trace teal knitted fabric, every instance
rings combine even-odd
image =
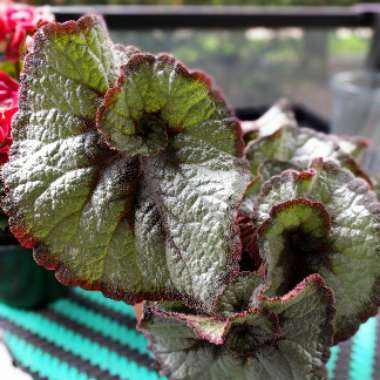
[[[32,375],[33,379],[64,380],[165,380],[156,372],[156,367],[147,346],[147,342],[143,335],[135,330],[134,310],[130,305],[105,298],[101,293],[84,291],[80,289],[74,289],[67,298],[59,300],[39,312],[22,311],[0,304],[0,327],[4,332],[4,341],[16,364]],[[380,336],[380,325],[377,318],[372,318],[364,324],[352,339],[333,348],[328,364],[329,380],[380,380],[380,343],[377,350],[377,341]]]

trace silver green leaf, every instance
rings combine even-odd
[[[364,320],[376,313],[379,302],[380,274],[380,205],[365,181],[354,177],[351,173],[341,168],[335,163],[315,160],[308,171],[286,171],[265,183],[257,201],[256,219],[258,224],[260,254],[267,265],[267,280],[271,285],[267,294],[274,295],[289,291],[296,283],[309,274],[318,272],[326,281],[327,285],[335,291],[337,312],[335,341],[339,341],[347,338],[353,334]]]
[[[264,281],[262,276],[255,272],[240,272],[238,276],[230,283],[223,288],[220,295],[217,299],[215,311],[216,313],[227,317],[236,313],[242,312],[248,309],[250,304],[251,298],[255,291]]]
[[[161,310],[158,305],[146,307],[143,320],[140,326],[151,338],[153,351],[163,373],[173,380],[228,380],[232,378],[238,380],[314,380],[327,379],[324,364],[328,357],[333,332],[332,321],[334,311],[332,294],[318,275],[309,277],[290,293],[280,298],[269,298],[261,296],[261,306],[244,312],[235,314],[226,319],[217,319],[206,316],[180,313]]]
[[[265,180],[287,168],[306,169],[313,159],[320,158],[334,160],[355,175],[363,178],[371,185],[371,180],[361,168],[356,160],[367,147],[367,143],[364,139],[342,136],[328,135],[305,128],[298,127],[293,115],[289,110],[289,106],[284,103],[279,103],[267,112],[264,116],[254,123],[255,129],[248,136],[249,142],[245,150],[246,156],[250,163],[252,175],[260,174]]]

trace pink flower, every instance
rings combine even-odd
[[[0,41],[6,41],[6,56],[8,60],[17,61],[25,48],[25,40],[27,35],[33,34],[38,27],[50,21],[54,21],[54,17],[48,9],[43,7],[37,8],[22,4],[11,4],[5,7],[0,15]]]
[[[4,72],[0,71],[0,164],[7,162],[9,153],[10,146],[12,143],[11,124],[13,116],[18,110],[18,90],[19,86],[17,82],[7,74]]]

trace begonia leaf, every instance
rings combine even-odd
[[[286,171],[265,183],[257,200],[257,216],[260,255],[267,264],[267,280],[270,285],[268,295],[280,295],[289,291],[308,274],[319,273],[326,281],[327,285],[333,289],[336,297],[336,342],[345,339],[352,335],[363,321],[376,313],[380,300],[379,294],[380,288],[380,205],[366,182],[354,176],[334,163],[315,160],[308,171]]]
[[[222,278],[236,267],[236,258],[231,256],[238,242],[233,229],[233,210],[248,183],[248,177],[244,170],[244,164],[233,158],[240,150],[237,123],[218,94],[210,90],[210,85],[207,79],[197,72],[189,73],[186,68],[172,57],[167,55],[154,56],[147,54],[135,54],[125,67],[117,85],[108,92],[98,115],[98,129],[105,135],[109,145],[127,155],[139,154],[143,156],[141,163],[145,183],[144,187],[150,188],[151,195],[160,209],[165,225],[169,266],[176,289],[187,294],[199,293],[204,301],[221,285]],[[203,276],[203,282],[196,281],[197,276]]]
[[[289,169],[293,169],[297,170],[298,169],[297,165],[293,164],[289,162],[277,160],[267,160],[269,161],[265,161],[259,166],[258,173],[261,178],[263,182],[271,178],[272,176],[280,174],[284,171]]]
[[[242,126],[245,137],[248,141],[252,141],[263,137],[271,135],[280,129],[289,126],[297,126],[297,123],[294,114],[288,101],[283,98],[270,108],[258,119],[254,121],[248,121],[242,122]]]
[[[355,140],[340,139],[338,136],[331,136],[317,132],[307,128],[300,128],[291,125],[279,128],[273,133],[257,139],[249,143],[246,149],[246,156],[250,163],[252,173],[257,176],[261,171],[267,180],[273,175],[279,174],[280,164],[288,168],[295,167],[299,169],[307,169],[312,160],[317,158],[330,159],[334,160],[358,176],[364,178],[367,182],[371,183],[370,179],[363,171],[353,157],[348,152],[358,155],[362,147],[359,143],[355,144]],[[266,163],[264,169],[260,168]]]
[[[237,277],[223,288],[219,297],[217,298],[215,310],[217,313],[227,317],[234,313],[237,313],[248,310],[252,295],[257,288],[263,283],[263,277],[256,272],[240,272],[238,277]]]
[[[149,54],[136,54],[123,69],[117,85],[108,92],[98,116],[98,127],[103,132],[111,146],[130,155],[136,154],[151,155],[164,149],[167,143],[168,133],[175,136],[180,136],[181,132],[185,132],[187,136],[207,143],[221,151],[234,155],[241,145],[240,136],[236,135],[235,120],[218,93],[211,91],[209,79],[199,72],[190,73],[182,64],[167,54],[163,54],[156,57]]]
[[[374,189],[373,189],[376,194],[378,199],[380,200],[380,179],[377,175],[376,177],[372,178],[372,180],[374,184]]]
[[[290,293],[282,297],[274,298],[262,297],[260,306],[241,313],[237,313],[225,319],[217,319],[209,317],[160,310],[158,306],[147,306],[140,328],[146,331],[152,342],[151,347],[163,373],[176,380],[230,380],[232,377],[237,380],[272,380],[285,379],[289,380],[326,379],[324,363],[328,357],[333,334],[332,319],[334,314],[333,295],[318,275],[312,275]]]
[[[244,194],[243,200],[240,206],[239,210],[242,214],[252,218],[254,217],[253,210],[255,206],[256,199],[260,191],[261,187],[263,183],[262,177],[258,176],[256,176],[250,183],[246,189],[245,193]]]
[[[35,258],[40,264],[57,271],[57,276],[63,283],[101,290],[111,297],[122,298],[130,303],[145,299],[181,298],[194,305],[204,305],[215,297],[219,288],[237,273],[241,247],[237,222],[237,208],[250,177],[246,164],[241,158],[240,125],[219,95],[211,87],[210,81],[202,74],[189,71],[172,57],[139,54],[135,48],[124,48],[112,45],[101,21],[94,17],[84,17],[77,23],[49,24],[36,32],[33,51],[27,56],[21,87],[20,110],[14,122],[14,142],[10,159],[3,171],[7,189],[4,207],[9,215],[12,231],[24,245],[35,248]],[[121,64],[123,65],[117,85],[115,81]]]
[[[259,269],[262,261],[259,254],[257,244],[257,240],[255,239],[255,235],[257,226],[256,225],[254,212],[256,199],[263,182],[261,176],[256,176],[249,185],[246,190],[242,201],[239,208],[238,218],[238,222],[240,233],[240,237],[242,245],[242,257],[240,261],[240,270],[255,271]]]
[[[334,140],[338,144],[341,151],[355,158],[355,159],[359,159],[368,147],[369,143],[366,139],[360,137],[352,136],[340,136],[330,135],[329,137]]]

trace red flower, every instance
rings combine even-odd
[[[18,111],[17,107],[12,109],[0,112],[0,165],[5,163],[8,161],[9,155],[10,147],[13,141],[11,131],[11,124],[13,115]]]
[[[7,73],[0,71],[0,111],[10,108],[17,107],[17,101],[18,103],[17,92],[20,85],[10,76]]]
[[[8,60],[14,61],[14,62],[19,60],[24,46],[24,42],[26,38],[26,30],[22,28],[16,28],[16,29],[10,36],[6,49],[6,56]]]
[[[54,19],[53,15],[45,8],[36,8],[31,6],[20,4],[13,4],[6,7],[0,15],[0,41],[6,41],[6,58],[13,61],[17,61],[25,47],[24,45],[26,36],[33,34],[38,27]]]
[[[7,30],[7,26],[3,17],[0,17],[0,42],[4,41],[6,36]]]
[[[0,164],[7,162],[9,153],[10,146],[12,143],[11,124],[13,116],[17,112],[18,108],[18,90],[19,86],[17,82],[7,74],[0,71]]]
[[[36,11],[33,7],[25,5],[17,5],[15,4],[6,8],[4,16],[3,16],[6,21],[6,24],[9,31],[13,31],[17,28],[21,28],[27,31],[33,31],[36,25],[35,15]]]

